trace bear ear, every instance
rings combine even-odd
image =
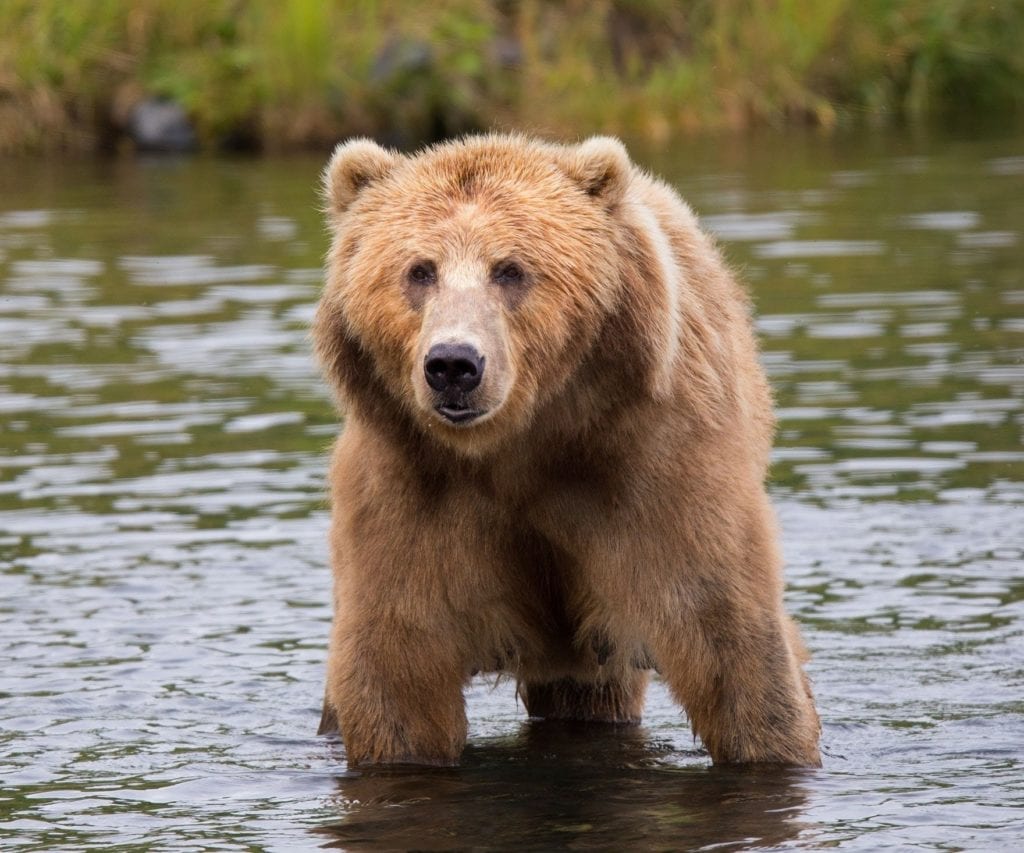
[[[563,164],[564,170],[588,195],[601,200],[609,207],[619,201],[628,183],[633,168],[625,148],[619,139],[606,136],[594,136],[575,146],[566,149]]]
[[[337,146],[324,172],[323,181],[324,194],[328,204],[328,213],[343,214],[363,189],[370,184],[386,177],[399,161],[400,155],[385,149],[369,139],[357,138]]]

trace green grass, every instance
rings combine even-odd
[[[927,121],[947,116],[1021,113],[1024,96],[1024,0],[529,0],[449,0],[428,4],[406,0],[5,0],[0,6],[0,150],[85,149],[120,145],[131,106],[147,95],[171,98],[186,107],[205,146],[232,144],[269,149],[324,146],[342,136],[363,132],[404,146],[456,132],[498,126],[572,135],[603,131],[662,140],[678,132],[799,123],[823,126]]]

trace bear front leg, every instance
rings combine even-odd
[[[804,766],[820,766],[818,717],[802,665],[806,656],[795,627],[784,612],[781,565],[770,506],[759,483],[745,483],[707,465],[685,468],[663,484],[662,494],[676,496],[659,504],[623,501],[613,513],[578,502],[573,526],[553,514],[544,530],[564,551],[577,557],[584,614],[591,623],[605,625],[612,636],[633,637],[652,654],[654,663],[716,763],[770,763]],[[695,447],[692,456],[705,460],[718,458]]]
[[[716,764],[771,763],[801,766],[820,766],[819,738],[820,724],[807,678],[801,668],[805,656],[795,626],[781,610],[775,612],[728,605],[724,609],[694,610],[655,640],[656,654],[665,681],[689,715],[694,732],[700,737]]]
[[[324,717],[333,715],[339,727],[349,764],[413,764],[447,766],[456,765],[466,740],[467,727],[462,690],[464,674],[443,636],[399,625],[378,614],[364,621],[339,613],[332,634]]]

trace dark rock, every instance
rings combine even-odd
[[[491,43],[490,48],[493,59],[500,68],[518,68],[523,62],[523,53],[521,45],[518,40],[510,36],[503,35],[495,38]]]
[[[184,109],[176,103],[166,100],[150,98],[140,102],[132,109],[128,122],[128,133],[138,148],[145,151],[181,153],[195,150],[197,143],[195,132]]]
[[[422,42],[400,39],[393,39],[386,43],[375,58],[369,74],[370,81],[375,84],[392,84],[405,79],[409,76],[425,72],[432,66],[433,58],[430,45]]]

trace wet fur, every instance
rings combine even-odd
[[[656,666],[716,763],[755,762],[818,765],[818,719],[802,665],[806,657],[796,628],[784,613],[776,527],[763,485],[774,424],[768,387],[758,361],[747,300],[688,208],[671,189],[633,167],[618,142],[603,138],[565,147],[494,135],[445,143],[409,159],[360,140],[338,149],[325,176],[329,220],[334,236],[313,334],[319,358],[345,412],[345,427],[333,451],[330,474],[335,611],[322,730],[340,727],[350,763],[457,763],[467,733],[462,688],[478,670],[511,673],[531,716],[624,723],[639,721],[649,666]],[[450,252],[453,258],[524,251],[534,278],[520,293],[485,293],[510,357],[504,398],[486,422],[459,430],[447,427],[423,407],[415,382],[424,308],[404,292],[400,274],[416,251]]]

